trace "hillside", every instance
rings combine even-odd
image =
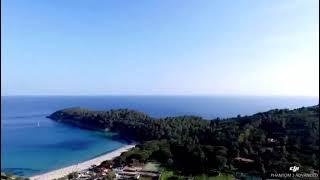
[[[234,118],[205,120],[200,117],[192,116],[185,116],[161,118],[153,118],[141,112],[126,109],[122,109],[106,111],[92,111],[85,109],[75,108],[60,110],[47,117],[56,121],[70,124],[85,128],[99,130],[103,130],[107,129],[114,132],[118,132],[122,136],[132,139],[141,143],[140,145],[115,160],[115,163],[121,164],[125,164],[135,160],[141,161],[154,160],[161,162],[166,167],[175,169],[184,174],[195,174],[221,172],[242,172],[257,175],[275,173],[288,173],[289,167],[295,165],[300,166],[300,172],[309,172],[314,170],[318,170],[319,162],[319,105],[315,106],[307,107],[292,110],[284,109],[277,109],[255,114],[251,116],[239,116]]]

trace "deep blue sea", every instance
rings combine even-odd
[[[142,111],[154,117],[174,116],[183,115],[196,115],[201,116],[207,119],[230,117],[238,115],[250,115],[258,112],[265,111],[276,108],[298,108],[304,106],[309,106],[319,104],[319,98],[295,97],[243,97],[233,96],[227,97],[219,96],[68,96],[7,96],[1,98],[1,171],[8,172],[19,175],[29,176],[49,171],[80,162],[123,146],[126,142],[119,140],[114,140],[111,133],[104,134],[77,128],[55,122],[45,117],[57,110],[70,107],[84,107],[96,110],[108,110],[114,108],[127,108]]]

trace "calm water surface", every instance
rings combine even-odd
[[[74,96],[70,97],[64,96],[12,96],[8,97],[2,97],[1,104],[1,171],[10,172],[15,174],[28,176],[45,172],[83,161],[89,159],[98,155],[119,148],[127,143],[120,140],[114,140],[111,134],[104,134],[80,129],[57,123],[44,117],[57,110],[70,107],[85,107],[96,110],[108,110],[114,108],[129,108],[145,112],[154,117],[174,116],[183,115],[197,115],[209,119],[217,117],[231,117],[239,114],[244,115],[250,115],[258,112],[265,111],[276,108],[297,108],[303,106],[315,105],[319,103],[319,98],[293,97],[220,97],[194,96],[190,97],[184,96]]]

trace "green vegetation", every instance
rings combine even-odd
[[[142,176],[138,179],[141,180],[154,180],[150,177],[144,177]]]
[[[2,172],[1,173],[1,180],[29,180],[29,178],[18,176]]]
[[[105,180],[111,180],[115,179],[116,175],[115,172],[112,171],[108,172],[108,174],[102,179]]]
[[[68,174],[67,178],[68,176],[68,179],[76,179],[78,177],[78,173],[77,172],[73,172],[73,173]]]
[[[205,174],[192,176],[186,176],[179,174],[175,173],[175,171],[170,170],[166,170],[161,173],[160,180],[177,179],[186,180],[184,179],[195,180],[235,180],[235,177],[233,175],[229,174],[222,174],[215,176],[209,176]]]
[[[294,110],[282,109],[277,109],[266,112],[255,114],[251,116],[238,116],[234,118],[222,119],[205,120],[200,117],[192,116],[169,117],[165,118],[157,119],[150,117],[143,113],[125,109],[106,111],[91,111],[79,108],[67,109],[53,113],[49,118],[66,123],[91,129],[108,129],[132,140],[140,142],[137,146],[114,160],[115,165],[121,166],[136,161],[144,162],[153,161],[158,161],[165,167],[171,169],[178,174],[170,175],[170,172],[163,172],[162,177],[170,176],[172,180],[188,176],[196,176],[200,174],[204,174],[209,177],[224,173],[229,174],[236,172],[241,172],[262,177],[271,173],[288,173],[289,167],[295,165],[301,167],[300,172],[309,172],[314,169],[318,171],[319,161],[319,105],[315,106],[299,108]]]
[[[195,175],[194,180],[235,180],[235,177],[229,174],[222,174],[220,175],[216,176],[212,176],[202,175],[196,176]]]
[[[164,171],[161,173],[160,180],[166,180],[173,176],[174,176],[174,172],[172,171]]]
[[[143,168],[143,170],[147,171],[151,171],[158,172],[161,168],[160,169],[160,164],[158,163],[149,162],[145,164]]]

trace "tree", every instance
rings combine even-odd
[[[68,174],[67,178],[70,180],[75,179],[78,177],[78,173],[77,172],[73,172],[69,174]]]
[[[116,177],[116,175],[114,171],[109,171],[107,175],[104,177],[103,176],[103,180],[114,180]]]
[[[216,160],[218,169],[220,170],[224,168],[226,164],[227,160],[227,158],[223,156],[218,156],[220,155],[216,156]]]

